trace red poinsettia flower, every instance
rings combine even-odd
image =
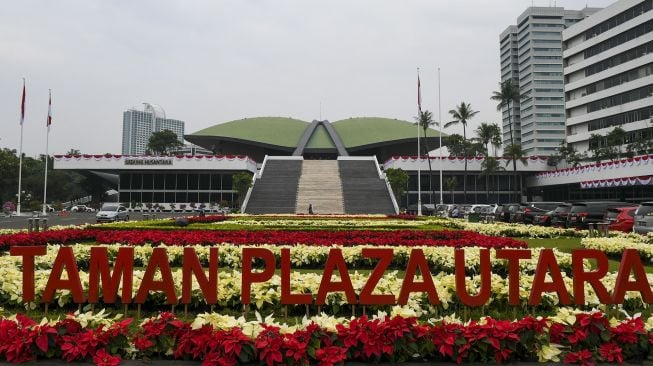
[[[602,344],[599,348],[599,352],[603,360],[610,362],[618,362],[619,364],[623,363],[624,357],[623,359],[622,349],[613,342]]]
[[[98,366],[119,366],[122,360],[120,356],[113,356],[107,353],[105,349],[99,349],[93,357],[93,362]]]

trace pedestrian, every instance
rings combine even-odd
[[[312,215],[314,214],[313,209],[313,207],[311,203],[309,203],[308,212],[308,214]]]

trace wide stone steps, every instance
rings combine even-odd
[[[294,214],[296,207],[297,190],[299,178],[302,172],[302,160],[277,160],[271,159],[267,161],[261,178],[256,181],[253,188],[245,212],[252,214]]]
[[[380,178],[375,160],[340,160],[338,162],[343,194],[345,209],[346,214],[394,214],[395,210],[385,180]]]
[[[309,205],[313,206],[313,213],[318,214],[345,214],[344,208],[342,188],[340,178],[338,162],[335,160],[304,160],[302,164],[302,173],[299,179],[297,191],[296,208],[295,213],[308,213]]]

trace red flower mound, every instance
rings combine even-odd
[[[339,365],[346,361],[372,363],[384,362],[395,363],[415,361],[473,363],[507,363],[521,361],[537,361],[540,348],[552,342],[561,345],[561,358],[565,363],[593,365],[599,362],[611,362],[640,361],[652,357],[653,347],[648,341],[653,333],[646,332],[642,319],[627,320],[612,328],[605,313],[579,314],[572,325],[556,323],[547,328],[548,320],[528,317],[516,321],[496,320],[488,317],[484,321],[465,324],[421,324],[414,318],[399,317],[380,319],[358,318],[345,325],[338,325],[335,333],[312,323],[305,329],[282,334],[277,326],[261,324],[262,331],[253,339],[239,328],[216,329],[208,324],[194,330],[189,322],[179,320],[173,313],[163,312],[156,318],[148,320],[130,332],[130,318],[106,327],[86,328],[70,317],[51,325],[41,325],[22,315],[17,315],[16,320],[0,319],[0,360],[16,363],[53,358],[69,361],[93,361],[96,365],[118,366],[131,347],[138,349],[140,357],[151,359],[170,357],[180,360],[203,360],[203,365],[226,365],[259,364],[267,366],[284,365]],[[568,335],[582,330],[587,336],[573,339],[566,337],[560,338],[559,343],[553,341],[553,328],[560,334]]]
[[[447,247],[520,248],[527,248],[526,243],[509,238],[488,236],[468,231],[428,231],[406,230],[384,231],[347,230],[339,231],[301,231],[267,230],[254,231],[240,230],[111,230],[94,229],[90,230],[72,229],[28,234],[24,233],[0,236],[0,250],[16,245],[32,245],[63,244],[94,240],[101,244],[113,244],[118,243],[128,245],[159,244],[172,245],[213,245],[223,243],[238,245],[255,245],[260,244],[283,245],[293,245],[300,244],[322,246],[340,245],[345,246],[422,246]]]
[[[212,223],[225,221],[229,219],[229,217],[225,215],[211,215],[207,216],[192,216],[187,218],[189,224],[202,223]],[[177,219],[173,218],[172,220],[173,222]]]
[[[145,231],[121,231],[97,231],[96,236],[96,242],[109,244],[116,243],[135,245],[140,245],[149,243],[156,244],[162,243],[168,245],[212,245],[222,243],[230,243],[236,245],[270,244],[275,245],[292,245],[301,244],[321,246],[330,246],[334,245],[349,246],[377,245],[394,246],[474,247],[496,248],[524,248],[528,246],[523,242],[503,237],[492,237],[468,231],[420,231],[408,230],[386,231],[363,231],[359,230],[337,231],[294,231],[274,230],[252,231],[241,230],[235,231],[205,231],[191,230],[159,231],[155,230]]]

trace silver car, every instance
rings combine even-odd
[[[646,234],[653,231],[653,201],[649,202],[642,202],[635,212],[633,230],[635,233]]]
[[[127,210],[124,206],[117,204],[113,203],[111,204],[104,204],[101,208],[96,215],[96,220],[98,223],[105,222],[128,221],[129,219],[129,215]]]

